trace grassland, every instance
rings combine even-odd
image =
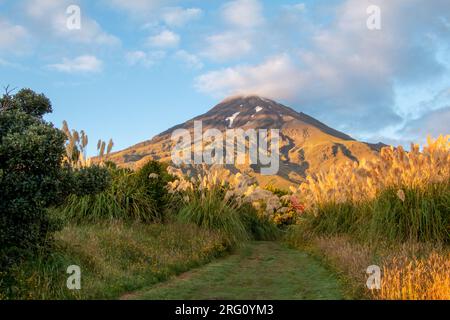
[[[123,297],[125,299],[148,299],[152,300],[177,299],[195,300],[200,299],[253,299],[257,300],[274,299],[289,299],[293,300],[312,299],[340,299],[344,298],[341,286],[336,276],[331,272],[323,267],[321,263],[307,254],[294,249],[290,249],[278,242],[250,242],[231,255],[189,272],[185,273],[166,282]]]
[[[198,168],[194,176],[188,176],[179,170],[153,161],[136,172],[107,166],[113,181],[109,187],[98,193],[86,195],[72,195],[59,207],[53,209],[54,217],[65,227],[51,235],[55,240],[39,254],[28,257],[0,276],[0,298],[27,299],[110,299],[125,298],[148,299],[253,299],[336,299],[345,298],[378,299],[450,299],[450,137],[440,137],[423,148],[413,145],[410,152],[392,148],[383,149],[380,159],[369,162],[351,163],[336,167],[315,177],[308,177],[307,181],[289,192],[258,186],[248,175],[234,174],[222,167]],[[80,265],[82,274],[82,291],[73,291],[66,289],[67,269],[71,265]],[[371,265],[378,265],[382,270],[381,290],[368,290],[366,268]]]
[[[400,148],[383,148],[380,160],[369,163],[355,163],[336,168],[309,181],[294,192],[308,202],[308,208],[297,224],[291,228],[285,240],[292,245],[311,252],[320,257],[342,275],[358,297],[378,299],[450,299],[450,168],[449,137],[441,137],[435,141],[430,139],[421,152],[417,145],[412,145],[409,153]],[[382,270],[381,289],[369,291],[365,286],[367,277],[366,270],[369,265],[378,265]]]
[[[69,225],[55,235],[55,243],[50,253],[44,253],[16,267],[11,276],[9,289],[3,298],[26,299],[115,299],[127,292],[151,285],[210,261],[224,254],[227,249],[224,245],[224,239],[219,232],[202,229],[194,225],[183,225],[175,223],[146,225],[139,223],[126,223],[119,221],[84,225]],[[81,269],[81,290],[68,290],[66,286],[67,275],[66,270],[69,265],[78,265]]]

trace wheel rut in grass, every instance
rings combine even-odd
[[[158,300],[170,299],[193,300],[216,300],[253,299],[257,300],[272,299],[344,299],[343,291],[336,276],[324,267],[321,263],[304,252],[290,248],[278,242],[252,242],[238,249],[234,254],[221,259],[173,278],[167,281],[135,293],[125,295],[121,299]]]

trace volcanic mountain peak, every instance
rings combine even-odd
[[[269,99],[257,96],[235,96],[224,100],[204,114],[169,129],[150,140],[136,145],[120,152],[110,155],[110,159],[120,165],[135,168],[140,166],[151,159],[171,162],[171,152],[175,143],[172,139],[172,133],[178,129],[193,130],[195,121],[201,121],[203,130],[214,128],[223,132],[230,129],[278,129],[280,134],[280,170],[278,175],[269,178],[258,175],[256,166],[245,167],[236,165],[235,169],[253,172],[260,183],[273,183],[279,186],[285,186],[302,181],[309,174],[315,174],[340,162],[353,161],[358,161],[364,158],[368,159],[378,157],[378,146],[357,141],[345,134],[332,128],[309,116]]]
[[[294,121],[298,121],[305,125],[314,127],[328,134],[344,140],[355,140],[349,136],[331,128],[319,121],[301,112],[300,113],[286,106],[264,97],[252,95],[253,96],[236,96],[227,98],[214,107],[206,113],[192,120],[202,120],[207,127],[212,126],[221,129],[224,127],[232,128],[239,127],[249,127],[257,129],[280,129],[288,123]]]

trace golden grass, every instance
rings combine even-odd
[[[313,208],[318,204],[329,202],[340,203],[349,201],[356,202],[365,201],[375,198],[381,191],[391,187],[406,187],[411,188],[422,187],[430,184],[450,180],[450,135],[441,136],[434,140],[428,137],[428,142],[421,152],[418,145],[412,143],[410,152],[405,152],[401,146],[396,148],[392,147],[383,148],[379,158],[371,161],[349,162],[344,165],[331,167],[329,171],[320,173],[315,177],[309,176],[306,182],[297,187],[292,187],[291,191],[304,201],[307,206]]]
[[[407,243],[396,245],[371,247],[366,244],[357,243],[348,236],[332,236],[328,237],[318,236],[310,236],[308,240],[310,250],[339,272],[348,285],[350,297],[384,300],[450,300],[450,253],[448,249],[432,243]],[[370,290],[366,287],[367,275],[366,270],[369,265],[378,265],[381,269],[381,290]],[[305,242],[300,246],[305,249]],[[299,242],[294,244],[299,246]]]
[[[351,162],[333,167],[327,172],[323,172],[313,177],[309,176],[306,182],[297,187],[291,187],[292,195],[281,197],[252,183],[244,174],[232,175],[228,172],[211,171],[190,180],[179,175],[179,179],[171,187],[172,193],[199,190],[226,186],[228,191],[224,197],[241,202],[250,203],[257,209],[274,219],[281,213],[290,210],[292,199],[299,199],[311,216],[317,216],[320,209],[332,214],[338,212],[336,204],[347,204],[354,209],[363,208],[360,204],[367,204],[365,213],[349,210],[357,217],[347,217],[345,209],[335,222],[337,227],[345,221],[350,225],[349,230],[358,227],[358,223],[371,222],[371,227],[382,226],[383,231],[388,222],[389,230],[400,231],[407,235],[414,234],[414,227],[419,228],[415,231],[432,230],[445,229],[446,196],[445,189],[450,179],[450,135],[438,137],[435,141],[428,137],[427,145],[421,148],[413,143],[408,153],[401,147],[391,147],[383,148],[379,158],[369,161]],[[344,274],[363,297],[378,299],[450,299],[450,259],[448,247],[442,248],[439,242],[448,240],[448,233],[442,236],[426,237],[392,237],[389,246],[385,238],[380,236],[373,242],[357,243],[349,234],[329,237],[312,236],[308,241],[333,265]],[[365,286],[367,278],[367,267],[374,264],[380,266],[383,274],[381,290],[369,291]],[[305,235],[296,233],[291,238],[299,238],[293,242],[305,242]],[[393,246],[392,239],[409,240],[404,243],[397,242]],[[403,221],[407,230],[400,229],[399,221]],[[424,192],[432,190],[434,185],[440,192]],[[389,190],[394,190],[394,197],[390,197]],[[435,241],[428,243],[416,243],[419,241]],[[368,216],[376,218],[364,220]],[[323,204],[332,204],[328,208]],[[444,217],[444,219],[433,219],[437,217]]]
[[[382,272],[381,290],[374,290],[372,293],[375,299],[402,300],[450,300],[450,254],[444,254],[433,251],[423,258],[410,258],[403,256],[395,257],[384,266]]]

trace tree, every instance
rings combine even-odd
[[[43,94],[38,94],[30,89],[21,89],[16,95],[11,96],[12,91],[7,86],[5,89],[5,94],[0,100],[0,108],[2,111],[11,110],[16,110],[21,111],[31,116],[41,118],[46,114],[52,112],[52,106],[50,100]]]
[[[0,245],[0,267],[9,266],[22,256],[45,243],[48,233],[53,227],[45,209],[54,203],[61,186],[61,163],[64,153],[64,147],[65,137],[64,133],[42,119],[43,115],[52,110],[50,101],[42,94],[37,94],[29,89],[23,89],[13,96],[7,88],[5,95],[0,100]]]

